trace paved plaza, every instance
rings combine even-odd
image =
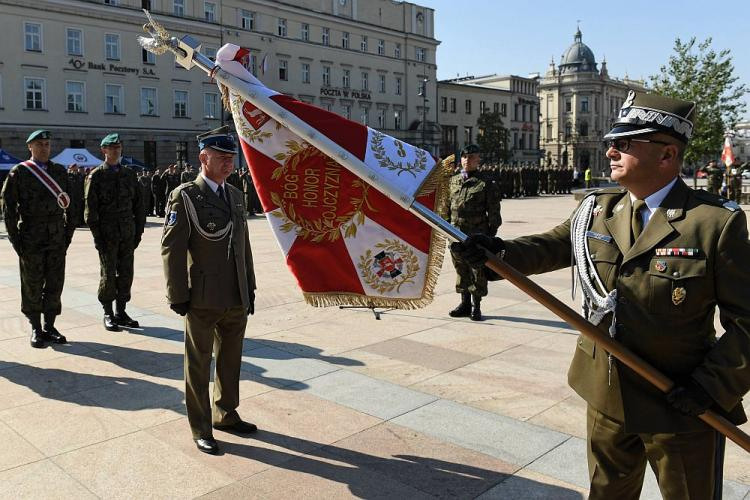
[[[161,219],[150,218],[136,257],[136,274],[130,311],[143,327],[116,333],[104,331],[96,295],[100,267],[89,230],[78,229],[68,253],[63,312],[56,325],[71,343],[37,350],[28,345],[28,324],[20,312],[18,261],[1,228],[0,254],[0,498],[214,498],[218,499],[363,498],[421,499],[435,497],[498,499],[577,499],[586,497],[585,404],[566,384],[567,367],[575,348],[577,332],[507,282],[491,283],[490,296],[483,302],[484,322],[448,318],[447,311],[456,305],[453,267],[447,257],[432,305],[417,311],[385,311],[377,321],[370,311],[361,309],[315,308],[305,305],[264,217],[249,219],[258,286],[256,312],[248,322],[242,367],[240,416],[259,425],[260,431],[250,439],[216,431],[220,456],[203,455],[194,447],[184,409],[182,320],[166,304],[160,252]],[[503,201],[503,238],[546,230],[567,217],[576,204],[571,195]],[[750,498],[750,455],[728,442],[725,475],[725,499]],[[533,278],[542,286],[572,306],[569,269]],[[650,470],[642,498],[661,498]]]

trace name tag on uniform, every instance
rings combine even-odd
[[[607,243],[611,243],[613,239],[611,236],[606,235],[598,233],[591,231],[587,231],[586,234],[587,237],[599,240]]]

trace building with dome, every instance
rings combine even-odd
[[[574,43],[561,55],[560,64],[556,66],[553,59],[544,75],[539,81],[540,129],[540,147],[543,151],[545,165],[569,165],[583,172],[589,165],[595,176],[609,176],[609,171],[602,137],[609,129],[630,89],[645,90],[644,81],[609,77],[606,60],[598,64],[593,52],[582,40],[582,34],[579,28],[574,36]]]

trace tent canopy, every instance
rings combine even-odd
[[[83,148],[66,148],[56,156],[50,159],[53,161],[66,167],[74,163],[81,167],[95,167],[101,164],[102,160],[97,158],[87,150]]]
[[[136,170],[142,170],[146,169],[146,165],[142,162],[138,160],[131,156],[122,156],[121,160],[121,164],[126,166],[130,166]]]
[[[6,151],[0,148],[0,170],[10,170],[14,166],[23,161],[11,155]]]

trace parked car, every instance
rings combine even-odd
[[[750,171],[746,170],[744,171],[743,171],[741,175],[742,179],[750,179]]]

